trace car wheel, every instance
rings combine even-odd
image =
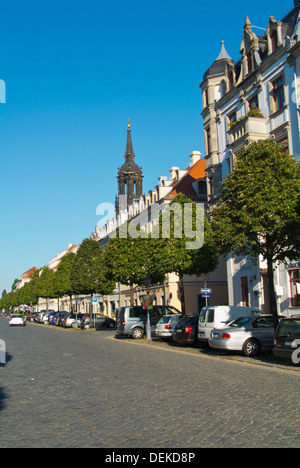
[[[246,356],[253,357],[258,355],[260,351],[260,343],[256,340],[251,338],[247,340],[246,341],[243,346],[243,351]]]
[[[111,322],[108,324],[108,328],[114,328],[114,324],[115,323]]]
[[[141,328],[134,328],[134,330],[132,330],[131,335],[134,339],[142,339],[144,335],[144,330]]]

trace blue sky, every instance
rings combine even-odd
[[[204,152],[201,109],[201,94],[199,88],[204,73],[218,55],[222,39],[230,56],[237,61],[245,18],[248,14],[253,25],[266,28],[271,14],[279,21],[293,6],[293,0],[266,2],[255,0],[247,3],[234,0],[230,3],[217,0],[213,2],[156,0],[149,2],[133,0],[111,0],[107,2],[92,0],[54,0],[50,2],[12,0],[1,3],[0,54],[0,78],[6,82],[6,104],[0,104],[0,156],[1,160],[0,237],[0,294],[4,288],[10,291],[13,280],[32,266],[41,267],[70,243],[78,244],[92,233],[98,221],[96,210],[99,203],[113,202],[117,191],[116,173],[124,160],[127,118],[131,119],[133,145],[137,162],[144,170],[144,193],[155,187],[159,176],[168,175],[171,166],[187,167],[189,154],[194,150]]]

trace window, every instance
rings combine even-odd
[[[271,51],[272,53],[276,50],[278,41],[278,37],[277,32],[275,29],[270,36],[271,42]]]
[[[206,314],[206,322],[209,323],[213,323],[214,321],[214,309],[209,309]]]
[[[245,277],[241,277],[241,286],[242,306],[250,307],[249,306],[248,288],[248,278],[247,276]]]
[[[288,271],[289,275],[290,286],[291,302],[291,306],[293,307],[300,306],[300,286],[299,269],[293,269],[295,270],[290,270]]]
[[[207,153],[208,155],[211,151],[211,136],[210,129],[209,127],[206,131],[206,135],[207,149]]]
[[[286,138],[283,139],[277,142],[278,143],[280,147],[282,152],[285,153],[289,153],[288,139]]]
[[[228,116],[229,123],[232,124],[236,122],[237,120],[237,116],[236,112],[234,112]]]
[[[262,318],[258,318],[253,324],[253,328],[274,328],[273,318],[271,317],[260,317]]]
[[[249,110],[259,109],[257,108],[259,108],[258,95],[256,95],[253,97],[248,101],[249,105]]]
[[[205,100],[205,107],[208,106],[209,102],[208,93],[208,89],[207,87],[204,94]]]
[[[199,181],[197,182],[198,188],[197,186],[198,190],[198,193],[201,194],[205,195],[207,191],[206,185],[206,181]]]
[[[212,198],[214,195],[214,182],[213,177],[209,177],[209,181],[210,195]]]
[[[284,91],[284,87],[283,78],[279,77],[277,80],[272,83],[273,91],[274,108],[274,112],[275,112],[283,108],[285,104]]]

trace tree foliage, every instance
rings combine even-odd
[[[70,278],[71,288],[74,294],[84,294],[91,295],[95,293],[103,295],[111,294],[114,289],[115,283],[108,278],[106,266],[104,260],[104,252],[97,241],[90,239],[85,239],[81,244],[75,258],[71,269]]]
[[[300,251],[300,220],[298,212],[300,196],[300,166],[291,155],[283,153],[278,144],[271,140],[261,140],[250,145],[238,157],[233,171],[225,180],[222,186],[222,194],[213,214],[212,229],[221,254],[230,252],[239,247],[243,247],[245,255],[251,255],[255,262],[260,254],[267,262],[271,303],[271,307],[275,323],[278,322],[276,299],[274,287],[273,270],[275,263],[298,258]]]
[[[157,228],[159,232],[158,239],[152,239],[152,244],[156,249],[154,257],[154,267],[165,273],[176,273],[179,278],[179,283],[180,297],[182,308],[182,312],[185,313],[185,304],[183,280],[184,275],[197,275],[206,274],[212,271],[217,267],[219,259],[219,255],[213,240],[212,232],[210,224],[206,217],[203,206],[197,204],[180,192],[172,201],[165,211],[160,214]],[[170,227],[167,222],[164,226],[164,216],[168,216]]]

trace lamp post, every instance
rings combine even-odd
[[[146,338],[147,340],[151,340],[151,332],[150,315],[149,311],[150,301],[150,293],[151,292],[147,291],[148,299],[146,302],[147,308],[147,321],[146,334]],[[147,275],[144,280],[144,283],[146,290],[150,288],[151,286],[151,279],[149,275]]]

